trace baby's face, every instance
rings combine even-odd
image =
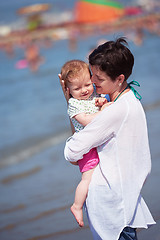
[[[73,98],[80,100],[87,100],[92,94],[94,90],[93,85],[91,81],[91,78],[89,73],[86,69],[86,71],[83,71],[81,75],[72,80],[68,85],[70,92]]]

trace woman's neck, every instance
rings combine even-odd
[[[125,81],[121,87],[112,94],[110,96],[111,101],[114,102],[115,101],[124,94],[129,91],[128,85],[129,84]]]

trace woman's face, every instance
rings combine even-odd
[[[90,66],[92,73],[92,82],[95,84],[96,88],[96,92],[99,94],[107,94],[111,95],[114,94],[115,91],[117,91],[117,85],[118,87],[117,80],[113,81],[112,80],[107,74],[106,76],[106,73],[100,70],[98,66],[94,65],[95,66]]]

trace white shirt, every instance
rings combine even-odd
[[[94,239],[113,240],[117,240],[121,231],[126,225],[135,228],[142,227],[147,228],[147,226],[155,223],[143,199],[140,194],[143,185],[151,169],[151,162],[146,121],[146,117],[140,102],[134,95],[131,90],[123,95],[115,102],[106,108],[94,118],[92,122],[86,126],[83,130],[78,133],[76,133],[66,142],[65,151],[65,158],[69,161],[76,161],[82,158],[83,154],[87,153],[92,147],[97,147],[100,161],[93,173],[91,182],[89,186],[88,196],[86,202],[87,211],[90,225],[94,230]]]

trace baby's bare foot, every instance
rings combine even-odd
[[[83,210],[81,209],[77,209],[74,203],[71,207],[71,211],[74,216],[80,227],[83,227],[84,226],[83,217]]]

